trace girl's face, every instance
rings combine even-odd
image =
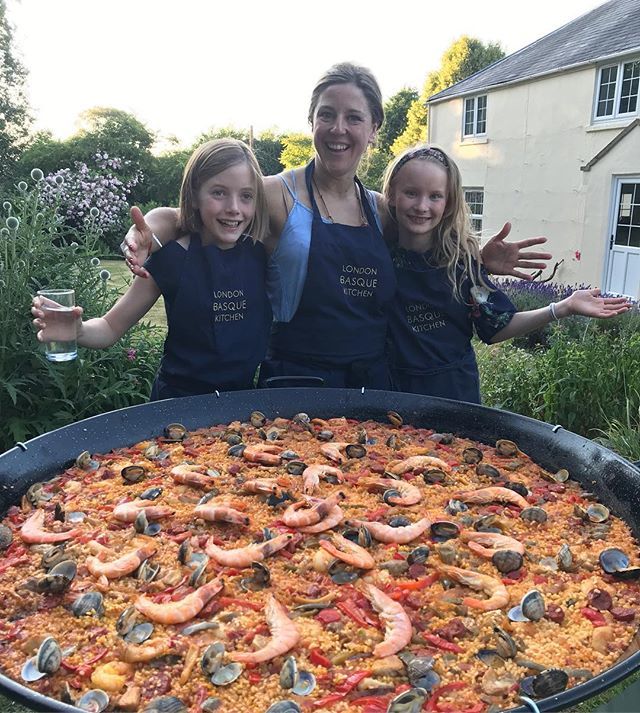
[[[395,209],[400,237],[413,241],[427,241],[423,247],[429,247],[432,232],[441,222],[446,208],[447,198],[447,172],[445,167],[434,161],[416,158],[410,160],[400,168],[395,177],[390,191],[389,204]]]
[[[205,244],[213,244],[222,249],[230,249],[248,228],[255,214],[256,206],[256,194],[255,177],[248,163],[239,163],[211,177],[201,185],[196,195],[195,206],[198,209],[203,226],[202,231],[202,239]]]
[[[359,162],[368,146],[374,139],[377,131],[365,95],[359,87],[350,83],[330,85],[320,96],[313,117],[313,134],[314,146],[320,162],[331,174],[337,177],[355,173]]]

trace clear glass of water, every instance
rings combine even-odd
[[[46,359],[55,362],[63,362],[72,360],[77,357],[76,328],[76,320],[73,309],[75,305],[75,291],[71,289],[46,289],[36,292],[42,299],[41,307],[44,313],[44,320],[46,327],[43,332]]]

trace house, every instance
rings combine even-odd
[[[569,284],[583,283],[638,298],[640,289],[640,0],[611,0],[429,99],[429,141],[449,152],[459,164],[475,227],[485,235],[494,233],[507,219],[513,223],[515,237],[546,235],[555,260],[562,261],[553,281]]]

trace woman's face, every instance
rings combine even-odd
[[[378,128],[373,122],[372,116],[365,96],[361,89],[350,83],[330,85],[320,96],[313,117],[313,132],[314,146],[319,160],[327,171],[337,177],[349,174],[355,174],[358,165],[367,147],[374,139]]]

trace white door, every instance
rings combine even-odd
[[[640,177],[617,179],[614,194],[614,203],[612,213],[612,222],[609,239],[609,250],[607,268],[606,291],[613,293],[621,294],[636,298],[640,297]]]

